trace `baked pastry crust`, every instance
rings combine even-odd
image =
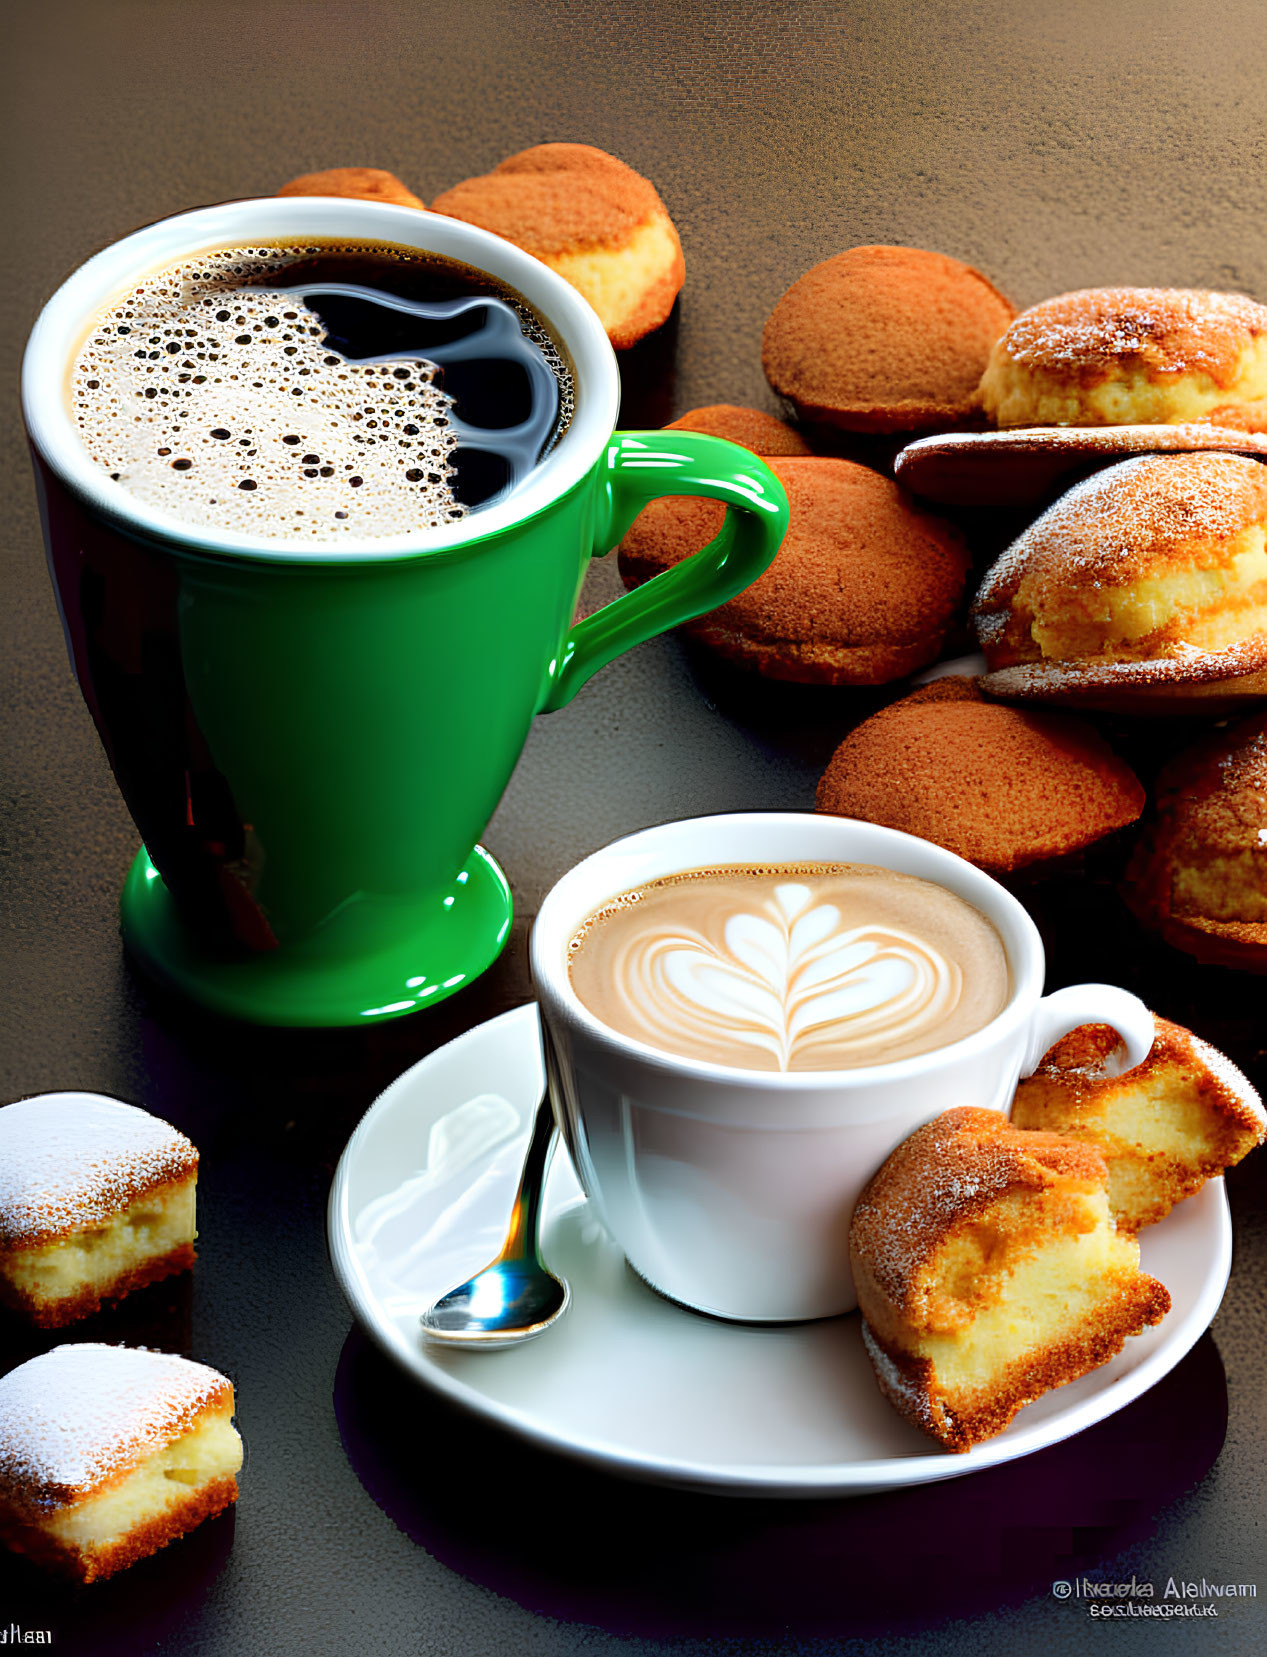
[[[726,659],[774,679],[836,685],[885,683],[933,662],[955,614],[970,563],[961,535],[951,525],[916,508],[895,484],[863,466],[840,459],[788,457],[768,460],[787,491],[790,509],[789,531],[772,564],[748,589],[718,609],[686,625],[684,631]],[[704,546],[722,527],[724,508],[711,499],[667,498],[646,506],[620,544],[619,565],[626,586],[639,586]]]
[[[851,1220],[850,1253],[866,1344],[881,1389],[901,1414],[952,1450],[961,1452],[1004,1429],[1024,1405],[1111,1359],[1129,1337],[1163,1317],[1171,1304],[1165,1287],[1139,1270],[1137,1241],[1115,1229],[1107,1205],[1107,1165],[1092,1146],[1052,1134],[1018,1131],[998,1112],[958,1107],[918,1130],[897,1148],[864,1190]]]
[[[615,349],[626,349],[661,325],[668,317],[686,274],[678,233],[653,185],[618,158],[589,145],[553,142],[533,147],[507,158],[490,173],[464,181],[434,198],[432,211],[472,223],[501,236],[546,263],[580,291],[597,312]]]
[[[896,475],[911,491],[941,504],[1018,506],[1044,497],[1073,470],[1153,450],[1213,450],[1267,455],[1267,308],[1242,295],[1186,290],[1117,287],[1084,290],[1051,298],[1021,313],[993,345],[978,395],[983,412],[1002,429],[987,432],[939,434],[909,446],[895,461]]]
[[[0,1541],[35,1562],[86,1583],[107,1577],[191,1530],[236,1499],[242,1444],[232,1425],[233,1385],[214,1369],[167,1353],[90,1343],[56,1347],[0,1378]]]
[[[809,444],[791,426],[764,412],[738,405],[718,404],[691,410],[669,423],[665,430],[681,429],[717,436],[736,443],[763,457],[803,457],[812,454]]]
[[[904,432],[966,422],[976,413],[976,390],[992,344],[1015,315],[1014,308],[978,270],[945,255],[916,248],[872,245],[849,249],[814,266],[780,298],[764,330],[762,363],[771,386],[790,401],[802,418],[849,430],[867,432]]]
[[[987,574],[973,608],[974,623],[991,671],[982,681],[983,690],[1006,699],[1058,700],[1139,712],[1167,711],[1194,703],[1212,707],[1263,694],[1267,679],[1267,467],[1236,454],[1199,453],[1143,455],[1101,471],[1064,495],[1007,549]]]
[[[1259,712],[1177,755],[1158,775],[1154,812],[1145,824],[1123,881],[1123,894],[1138,917],[1168,942],[1207,963],[1267,973],[1267,714]]]
[[[949,432],[917,439],[900,451],[893,462],[897,481],[914,494],[939,504],[971,506],[1024,506],[1050,497],[1070,475],[1146,453],[1206,450],[1267,458],[1267,435],[1195,422],[1178,424],[1089,427],[1028,427],[996,432]]]
[[[425,210],[425,203],[404,185],[396,175],[382,169],[361,167],[341,167],[301,175],[285,184],[275,193],[279,196],[333,196],[382,202]]]
[[[1139,818],[1146,797],[1138,780],[1088,723],[1067,715],[1023,710],[986,701],[971,678],[947,675],[888,706],[853,729],[836,750],[817,788],[818,811],[879,823],[939,844],[993,874],[1004,874],[1067,857]]]
[[[1020,426],[1154,424],[1205,419],[1247,430],[1262,430],[1267,420],[1267,307],[1243,295],[1184,289],[1109,287],[1082,290],[1053,297],[1020,313],[995,343],[980,384],[980,401],[988,417],[1000,427]]]
[[[1015,1127],[1053,1132],[1093,1144],[1105,1158],[1109,1179],[1109,1202],[1119,1228],[1134,1231],[1162,1220],[1174,1205],[1235,1164],[1264,1140],[1266,1117],[1257,1091],[1231,1062],[1183,1027],[1156,1016],[1156,1038],[1143,1063],[1125,1071],[1120,1036],[1107,1025],[1081,1026],[1051,1049],[1031,1076],[1020,1081],[1010,1115]]]

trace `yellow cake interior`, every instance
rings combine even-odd
[[[1267,853],[1249,847],[1206,856],[1198,863],[1174,862],[1171,875],[1171,911],[1177,915],[1192,915],[1214,920],[1260,923],[1267,922]]]
[[[667,216],[657,214],[639,226],[626,244],[614,251],[602,247],[542,255],[543,261],[583,294],[610,334],[634,319],[648,291],[668,277],[680,256],[678,240]]]
[[[1021,1259],[1004,1245],[993,1272],[987,1272],[977,1304],[964,1300],[961,1326],[921,1331],[910,1350],[934,1364],[939,1390],[951,1405],[970,1402],[976,1394],[993,1395],[1001,1377],[1018,1358],[1031,1362],[1046,1349],[1061,1346],[1078,1328],[1092,1325],[1119,1281],[1133,1279],[1138,1270],[1139,1250],[1134,1237],[1116,1232],[1105,1191],[1069,1194],[1074,1223],[1087,1229],[1054,1233],[1023,1250]],[[952,1237],[940,1253],[933,1269],[939,1283],[952,1292],[956,1284],[970,1285],[969,1261],[978,1244]]]
[[[149,1261],[158,1260],[195,1241],[196,1170],[183,1181],[170,1182],[136,1199],[106,1223],[67,1234],[43,1244],[0,1252],[0,1272],[20,1294],[42,1304],[82,1296],[86,1291],[99,1295]]]
[[[1092,426],[1196,422],[1222,406],[1240,405],[1238,424],[1253,423],[1255,406],[1262,412],[1267,401],[1267,338],[1259,338],[1245,344],[1229,384],[1221,384],[1202,371],[1162,375],[1139,368],[1120,367],[1097,383],[1080,383],[1066,372],[1016,363],[1002,344],[997,346],[982,378],[978,395],[986,412],[1000,427],[1061,425]]]
[[[1169,568],[1116,587],[1106,584],[1062,589],[1061,605],[1035,603],[1023,580],[1014,607],[1017,620],[1009,630],[1017,640],[1023,637],[1025,613],[1031,611],[1028,633],[1042,659],[1130,659],[1153,654],[1152,639],[1176,633],[1186,645],[1212,651],[1230,646],[1247,637],[1267,631],[1267,531],[1255,523],[1231,538],[1215,562],[1193,560],[1183,568],[1177,555]]]
[[[236,1475],[243,1462],[242,1440],[232,1424],[232,1399],[220,1410],[204,1414],[191,1429],[164,1448],[153,1453],[123,1479],[100,1492],[36,1522],[36,1527],[63,1547],[86,1556],[116,1547],[134,1530],[162,1517],[168,1509],[186,1502],[195,1489]]]
[[[1119,1226],[1132,1232],[1163,1217],[1170,1208],[1231,1162],[1238,1160],[1258,1137],[1252,1125],[1238,1124],[1210,1097],[1182,1064],[1163,1062],[1105,1083],[1090,1099],[1068,1094],[1062,1082],[1039,1074],[1019,1086],[1011,1120],[1019,1127],[1059,1132],[1095,1144],[1108,1165],[1108,1202]]]

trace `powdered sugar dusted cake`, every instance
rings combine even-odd
[[[236,1501],[243,1446],[233,1423],[233,1384],[215,1370],[174,1355],[141,1349],[85,1343],[59,1346],[0,1377],[0,1538],[13,1550],[86,1583],[105,1577],[152,1553]]]
[[[193,1264],[198,1153],[188,1138],[144,1110],[96,1094],[68,1092],[29,1098],[0,1109],[0,1299],[44,1327],[60,1327],[131,1291]]]

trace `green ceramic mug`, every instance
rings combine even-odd
[[[787,502],[774,475],[749,452],[701,434],[613,432],[620,393],[616,361],[594,312],[566,282],[507,242],[460,222],[404,208],[329,198],[236,201],[161,221],[104,250],[68,279],[40,316],[27,349],[22,385],[51,566],[73,666],[143,843],[121,898],[124,942],[147,971],[219,1013],[268,1024],[341,1025],[405,1015],[449,995],[491,964],[510,930],[511,898],[504,874],[477,843],[514,769],[534,714],[563,707],[596,670],[625,649],[726,601],[769,565],[786,529]],[[411,536],[308,545],[186,524],[127,495],[89,460],[72,423],[64,393],[69,362],[92,318],[145,273],[210,248],[307,237],[407,245],[466,263],[511,285],[540,313],[570,356],[576,379],[576,410],[565,435],[517,491],[457,523]],[[729,508],[721,534],[693,558],[572,627],[575,602],[590,557],[610,550],[647,499],[689,494],[717,497]]]

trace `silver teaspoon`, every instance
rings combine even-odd
[[[542,1197],[554,1139],[554,1119],[547,1091],[538,1105],[507,1235],[499,1255],[474,1277],[440,1297],[419,1319],[425,1336],[434,1341],[481,1350],[497,1350],[543,1333],[565,1310],[571,1295],[567,1285],[543,1266],[538,1249],[538,1231]]]

